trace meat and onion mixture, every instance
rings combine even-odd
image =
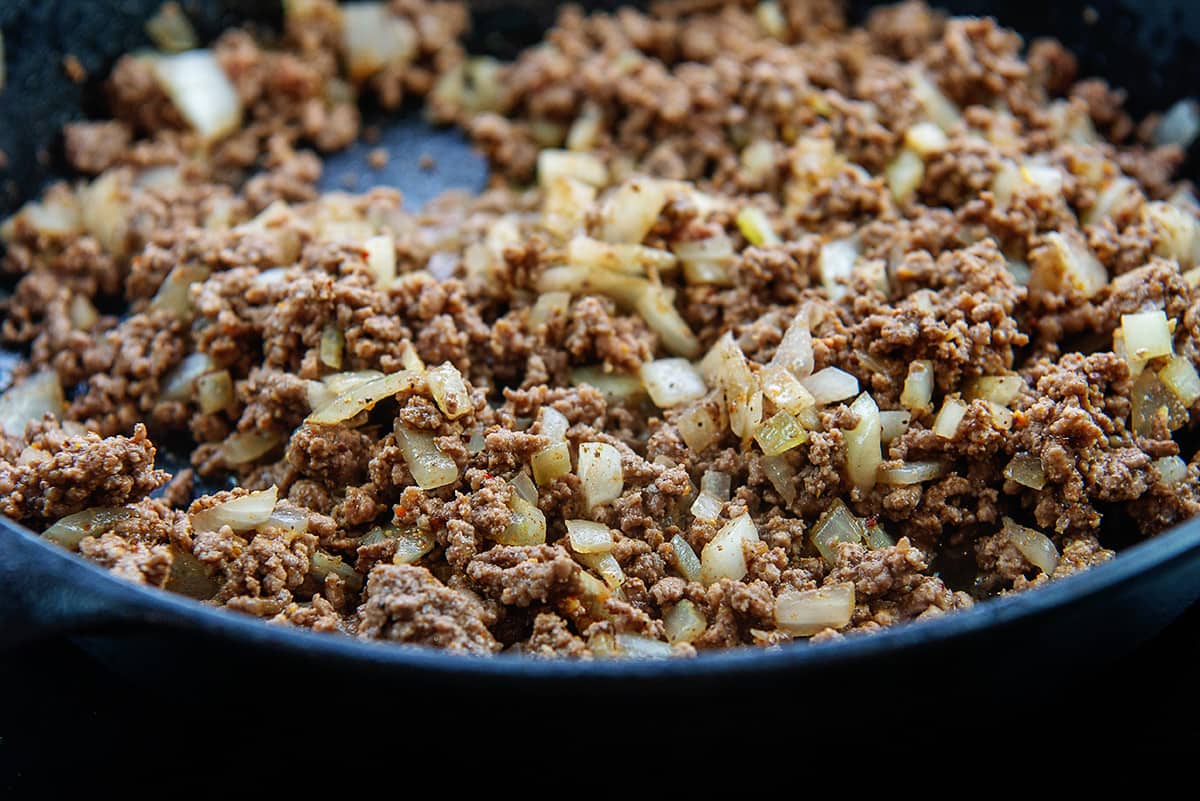
[[[1114,545],[1157,533],[1200,511],[1200,467],[1185,442],[1200,419],[1200,237],[1195,196],[1172,178],[1199,123],[1187,106],[1137,124],[1122,110],[1123,93],[1097,80],[1077,80],[1075,59],[1053,40],[1025,41],[988,19],[950,19],[914,1],[878,10],[853,30],[833,0],[677,3],[589,16],[568,6],[542,41],[509,63],[464,54],[465,7],[447,2],[290,0],[281,33],[228,31],[205,49],[171,3],[149,25],[159,49],[122,57],[105,83],[112,119],[69,124],[63,147],[77,173],[5,222],[3,345],[25,355],[0,403],[0,512],[123,577],[281,624],[468,653],[588,658],[669,655],[806,638],[819,642],[963,609],[991,596],[1038,586],[1112,558]],[[492,164],[491,188],[407,208],[398,189],[320,193],[321,157],[360,137],[360,98],[389,110],[419,102],[433,121],[461,126]],[[183,454],[174,475],[156,468],[156,453]]]

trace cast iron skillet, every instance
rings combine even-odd
[[[1060,675],[1127,651],[1159,631],[1200,596],[1200,518],[1124,551],[1109,563],[1038,590],[980,604],[973,610],[835,643],[703,654],[694,660],[593,662],[537,661],[508,656],[473,658],[274,626],[171,594],[127,583],[0,517],[0,646],[66,633],[111,667],[129,676],[203,675],[196,691],[230,685],[267,670],[278,680],[310,681],[318,676],[440,689],[553,693],[573,691],[696,693],[752,681],[755,688],[817,682],[825,693],[805,694],[805,706],[828,704],[848,696],[868,696],[882,679],[918,694],[937,689],[943,698],[983,683],[1003,692],[1024,677]],[[75,86],[62,73],[62,57],[70,52],[92,76],[102,77],[118,54],[146,44],[141,26],[159,0],[9,1],[0,10],[9,74],[8,86],[0,96],[0,147],[8,156],[8,169],[0,174],[0,212],[9,213],[61,170],[58,130],[65,121],[101,111],[95,79]],[[1192,93],[1200,81],[1195,42],[1200,36],[1200,13],[1186,2],[1091,2],[1091,22],[1082,2],[1059,2],[1031,10],[966,0],[940,4],[957,13],[991,13],[1028,36],[1054,34],[1081,57],[1082,75],[1097,74],[1131,90],[1130,108],[1138,115]],[[388,122],[392,166],[373,182],[397,185],[417,203],[446,187],[478,188],[485,170],[456,132],[434,131],[409,116]],[[553,18],[553,3],[489,0],[476,3],[472,48],[505,55],[536,39]],[[278,4],[221,0],[185,0],[182,4],[207,38],[233,22],[252,20],[268,26],[278,19]],[[331,159],[326,176],[329,188],[343,188],[345,174],[373,174],[363,169],[361,148]],[[415,168],[416,152],[433,152],[443,168],[433,177]]]

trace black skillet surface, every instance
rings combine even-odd
[[[1013,677],[1066,675],[1098,659],[1110,659],[1151,637],[1200,596],[1200,520],[1127,551],[1111,563],[1038,591],[982,605],[966,613],[831,645],[709,654],[690,661],[597,663],[528,662],[515,658],[471,659],[280,628],[119,581],[0,519],[0,644],[67,633],[95,659],[127,677],[203,676],[188,691],[215,695],[259,675],[270,675],[276,686],[308,687],[349,678],[381,687],[419,686],[430,693],[500,692],[529,697],[575,691],[611,694],[651,691],[660,696],[722,691],[734,699],[767,690],[821,686],[826,692],[782,692],[777,697],[815,712],[865,704],[882,681],[927,699],[936,696],[946,703],[978,693],[981,684],[998,699],[1027,696],[1028,686]],[[158,0],[83,2],[18,0],[0,6],[9,70],[9,86],[0,96],[0,120],[20,122],[0,127],[0,146],[9,156],[8,174],[0,174],[0,208],[10,210],[56,171],[57,128],[68,119],[96,111],[96,80],[75,86],[60,69],[63,55],[72,53],[92,76],[102,76],[114,56],[145,43],[139,25]],[[1035,7],[969,2],[945,3],[956,12],[983,12],[1000,8],[999,19],[1031,36],[1054,32],[1080,55],[1084,74],[1101,74],[1131,89],[1134,111],[1163,108],[1198,85],[1200,61],[1195,58],[1200,16],[1185,1],[1151,3],[1094,2],[1086,16],[1083,3],[1067,2]],[[411,119],[388,122],[399,146],[387,171],[369,172],[353,151],[333,159],[324,179],[331,190],[364,180],[397,185],[413,198],[427,198],[439,187],[477,187],[483,173],[456,133],[430,131]],[[535,37],[550,19],[547,3],[479,3],[473,45],[502,55]],[[269,21],[277,10],[271,4],[185,1],[183,5],[207,35],[238,16]],[[415,159],[428,151],[442,167],[431,174],[415,169]]]

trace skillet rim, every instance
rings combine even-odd
[[[1171,564],[1200,557],[1200,515],[1125,549],[1110,561],[1031,590],[981,602],[970,608],[923,621],[898,624],[877,632],[816,645],[799,642],[776,648],[743,647],[699,654],[694,658],[593,660],[545,659],[503,654],[486,656],[456,654],[433,648],[364,640],[348,635],[330,635],[299,628],[268,624],[265,620],[224,610],[171,592],[125,581],[74,553],[66,551],[10,519],[0,516],[0,536],[19,538],[72,575],[75,590],[103,588],[105,609],[119,613],[95,615],[96,620],[66,631],[72,635],[102,634],[129,629],[171,629],[218,636],[246,646],[275,648],[277,655],[322,661],[336,659],[339,667],[392,668],[484,679],[628,679],[645,680],[719,678],[737,674],[767,675],[791,671],[819,671],[937,646],[1050,613],[1062,611],[1159,571]],[[122,616],[122,603],[137,615]]]

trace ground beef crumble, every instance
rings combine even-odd
[[[404,57],[348,73],[342,13],[332,0],[288,4],[283,32],[268,40],[230,29],[210,46],[243,110],[239,128],[203,143],[144,57],[122,57],[104,83],[111,119],[67,124],[62,145],[77,178],[54,185],[4,223],[0,344],[25,356],[0,404],[0,513],[35,529],[88,525],[77,552],[119,576],[289,626],[465,653],[584,659],[776,645],[795,638],[783,594],[854,591],[845,613],[811,637],[814,643],[953,612],[996,595],[1027,590],[1114,558],[1105,526],[1124,523],[1150,537],[1200,512],[1200,456],[1192,448],[1200,398],[1174,394],[1165,377],[1200,362],[1200,203],[1175,176],[1183,151],[1149,145],[1153,119],[1137,126],[1117,89],[1080,75],[1074,57],[1053,40],[1024,41],[992,20],[950,18],[915,0],[875,10],[853,31],[833,0],[722,4],[685,0],[591,15],[567,5],[541,44],[504,63],[463,53],[467,9],[456,2],[392,0],[385,10]],[[478,198],[451,192],[416,210],[393,188],[321,194],[321,157],[359,139],[361,94],[388,110],[419,97],[431,119],[461,126],[490,161],[494,180]],[[1130,315],[1162,312],[1171,351],[1143,361],[1120,346]],[[855,472],[863,391],[887,417],[874,482]],[[814,405],[784,397],[766,378],[778,367],[816,393],[818,370],[856,383]],[[653,371],[689,359],[703,388],[665,401]],[[603,491],[584,465],[585,445],[618,462],[621,481]],[[828,543],[821,529],[837,501],[865,535]],[[762,423],[793,424],[788,449],[768,456]],[[156,444],[192,462],[172,476],[155,467]],[[729,478],[729,496],[698,496],[709,470]],[[610,542],[591,545],[566,523],[586,520]],[[923,402],[908,384],[923,365],[932,377]],[[728,545],[723,536],[747,522],[755,535]],[[980,389],[999,377],[1010,390]]]

